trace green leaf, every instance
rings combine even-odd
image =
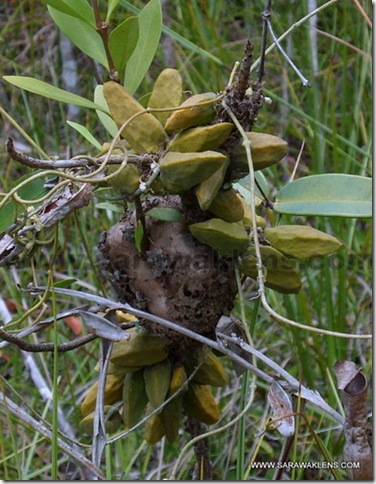
[[[0,233],[2,233],[8,229],[18,215],[20,210],[25,211],[24,207],[17,203],[13,200],[9,200],[4,206],[0,208]],[[33,180],[25,186],[24,186],[17,192],[20,197],[26,200],[36,200],[48,193],[49,189],[44,187],[46,181],[42,178],[38,178]],[[12,189],[31,176],[29,175],[25,175],[19,179],[10,187]]]
[[[371,178],[361,176],[342,174],[322,174],[301,178],[286,185],[278,193],[274,205],[274,209],[277,213],[296,215],[335,216],[346,217],[362,217],[366,218],[372,216],[372,182]]]
[[[119,202],[123,202],[122,205],[124,208],[124,197],[120,195],[114,194],[114,191],[112,187],[108,186],[103,186],[105,187],[99,187],[95,189],[95,195],[98,200],[109,201],[113,201],[117,204]]]
[[[72,286],[72,284],[76,283],[78,279],[74,278],[68,278],[66,279],[60,280],[54,283],[54,288],[68,288]]]
[[[117,71],[118,71],[120,77],[123,77],[124,71],[128,60],[134,51],[137,44],[139,32],[138,18],[134,16],[127,19],[117,26],[111,33],[109,37],[109,49]]]
[[[100,151],[102,149],[102,145],[98,142],[85,126],[75,122],[67,120],[67,124],[77,131],[90,143],[96,148]]]
[[[19,76],[3,76],[3,79],[12,84],[22,89],[63,103],[76,105],[82,107],[104,111],[103,107],[87,99],[54,86],[51,85],[43,81],[29,77]]]
[[[144,235],[144,229],[142,224],[140,220],[137,223],[137,225],[135,231],[135,236],[134,234],[135,240],[135,246],[139,253],[140,251],[141,253],[141,248]]]
[[[99,106],[100,106],[102,110],[96,110],[96,112],[100,121],[112,138],[114,138],[118,132],[118,128],[116,124],[111,117],[107,114],[109,111],[108,105],[103,94],[103,85],[96,85],[94,92],[94,102]]]
[[[170,208],[153,208],[149,210],[144,214],[154,219],[169,222],[175,223],[179,223],[183,222],[183,218],[181,214],[178,210]]]
[[[90,4],[85,0],[75,0],[74,2],[71,0],[42,0],[44,3],[53,8],[68,15],[82,20],[86,23],[95,27],[95,19],[93,10]]]
[[[106,17],[106,22],[108,23],[112,14],[114,10],[117,6],[120,0],[108,0],[107,12]]]
[[[149,92],[145,94],[138,98],[138,102],[146,109],[148,106],[149,100],[151,96],[151,92]]]
[[[93,59],[101,64],[108,70],[108,63],[102,39],[94,26],[89,25],[81,19],[75,18],[51,7],[48,7],[51,17],[59,28],[73,44],[77,46],[80,50]]]
[[[163,26],[162,29],[164,33],[180,44],[185,48],[189,50],[193,53],[200,55],[205,58],[209,59],[220,65],[224,65],[222,60],[212,54],[208,51],[200,47],[181,35],[176,32],[172,29],[165,26]],[[133,3],[126,0],[120,0],[122,5],[126,7],[131,13],[137,14],[141,11],[139,8],[134,6]]]
[[[95,205],[97,209],[103,209],[108,210],[119,213],[124,213],[124,207],[114,204],[110,202],[106,201],[107,202],[100,202]]]
[[[236,189],[243,197],[250,206],[251,202],[251,195],[249,183],[249,174],[247,176],[239,180],[233,184],[234,189]],[[265,176],[260,170],[255,173],[255,178],[262,190],[265,195],[269,198],[270,192],[270,187],[267,181]],[[260,206],[264,198],[256,184],[255,189],[255,197],[256,195],[255,202],[256,206]]]
[[[160,0],[150,0],[148,4],[142,9],[138,16],[139,24],[139,36],[138,41],[133,53],[127,63],[125,74],[124,85],[131,94],[134,94],[144,77],[153,59],[158,46],[162,28],[162,12]]]

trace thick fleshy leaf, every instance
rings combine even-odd
[[[142,9],[138,16],[139,24],[139,35],[137,44],[132,54],[127,63],[124,81],[124,85],[131,94],[136,91],[144,77],[153,59],[158,46],[162,28],[162,12],[160,0],[150,0],[148,4]]]
[[[372,216],[372,182],[371,178],[361,176],[342,174],[322,174],[303,177],[286,185],[278,192],[274,206],[274,210],[279,213],[294,215],[328,216],[351,217],[368,218]]]
[[[117,26],[111,33],[109,37],[109,49],[116,68],[120,77],[122,77],[128,60],[131,56],[137,44],[139,32],[138,19],[137,17],[130,17]]]
[[[77,131],[90,143],[99,150],[103,149],[102,148],[102,145],[98,142],[86,127],[78,123],[72,121],[66,120],[67,124]]]
[[[67,38],[83,52],[90,57],[101,64],[108,70],[108,63],[102,39],[98,32],[96,31],[95,26],[88,25],[85,21],[73,17],[51,7],[47,7],[52,18],[60,30],[65,34]]]
[[[179,223],[183,221],[183,219],[181,213],[175,209],[169,208],[153,208],[148,211],[144,214],[154,219],[173,223]]]
[[[42,0],[44,3],[53,8],[68,15],[82,20],[90,25],[95,26],[95,19],[93,9],[89,3],[85,0],[76,0],[73,2],[70,0]]]
[[[100,84],[95,87],[94,94],[94,101],[97,105],[101,107],[102,111],[96,109],[96,112],[102,124],[113,139],[117,135],[118,129],[116,124],[111,117],[107,114],[109,111],[108,105],[105,99],[103,92],[103,85]]]
[[[189,226],[189,229],[192,235],[202,243],[211,247],[217,251],[220,255],[233,257],[244,251],[249,243],[249,237],[245,229],[241,224],[235,223],[230,223],[218,218],[214,218],[205,221],[205,222],[196,223]]]
[[[43,81],[29,77],[19,76],[3,76],[3,79],[12,84],[22,89],[63,103],[76,105],[84,108],[95,109],[102,111],[106,111],[103,107],[87,99],[54,86],[51,85]]]

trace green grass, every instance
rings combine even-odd
[[[300,70],[311,81],[311,89],[305,88],[275,48],[266,58],[265,91],[273,102],[262,109],[255,129],[280,135],[290,143],[286,162],[265,171],[273,194],[290,179],[302,142],[305,146],[295,177],[332,172],[371,176],[371,30],[355,2],[336,2],[318,15],[317,75],[313,74],[312,43],[314,38],[307,23],[297,27],[283,44]],[[252,38],[256,60],[260,47],[262,1],[193,0],[166,2],[165,20],[168,31],[147,76],[138,90],[139,96],[148,93],[158,73],[173,62],[183,75],[186,88],[195,92],[220,91],[226,86],[234,62],[242,59],[245,39]],[[370,333],[371,295],[370,291],[372,232],[370,221],[334,218],[320,219],[282,216],[279,223],[308,223],[338,237],[344,244],[340,251],[327,259],[302,262],[299,266],[304,284],[298,296],[283,296],[267,290],[269,304],[282,315],[306,325],[350,333]],[[319,391],[329,404],[340,411],[338,394],[334,384],[333,364],[340,359],[353,360],[367,376],[371,374],[371,345],[369,341],[345,339],[319,335],[276,323],[259,305],[247,302],[246,312],[254,344],[308,387]],[[0,70],[2,75],[18,74],[32,76],[61,86],[61,63],[57,33],[41,2],[22,0],[18,2],[6,2],[0,8]],[[252,405],[242,420],[211,438],[211,454],[216,480],[245,480],[272,479],[274,471],[252,469],[252,462],[277,460],[285,439],[275,431],[262,432],[270,416],[266,409],[267,385],[258,379]],[[72,467],[57,446],[0,407],[0,478],[8,480],[51,480],[54,476],[61,481]],[[65,123],[67,108],[1,83],[5,94],[2,107],[49,156],[96,152]],[[88,206],[75,217],[70,216],[59,229],[55,267],[56,277],[75,277],[83,290],[102,290],[95,262],[99,234],[114,222],[105,211]],[[56,378],[55,393],[60,407],[82,443],[89,445],[90,439],[78,435],[79,406],[85,393],[96,377],[94,369],[99,357],[99,344],[95,341],[76,351],[57,355],[46,353],[32,355],[51,389]],[[151,447],[144,444],[142,432],[136,432],[107,447],[102,469],[108,480],[138,480],[167,478],[190,435],[183,431],[176,443]],[[302,461],[342,460],[343,438],[328,418],[307,405],[288,459]],[[18,282],[25,288],[29,283],[46,284],[51,253],[45,249],[32,261],[13,269],[0,269],[3,284],[1,294],[11,308],[13,319],[19,319],[36,301],[16,288]],[[0,350],[8,359],[4,371],[8,374],[6,392],[17,404],[28,407],[52,425],[56,420],[25,371],[24,361],[18,349],[10,346]],[[228,363],[231,376],[228,386],[218,391],[223,417],[218,426],[231,421],[248,404],[250,376],[237,378]],[[25,140],[4,117],[2,123],[0,187],[7,187],[26,171],[13,161],[8,162],[4,147],[8,135],[25,144]],[[293,2],[293,8],[279,8],[279,2],[274,2],[272,21],[276,34],[280,35],[307,13],[307,1]],[[75,51],[79,77],[76,93],[91,98],[93,83],[89,65],[83,55]],[[100,142],[109,141],[92,113],[82,110],[75,121],[87,126]],[[176,477],[181,480],[191,480],[194,458],[192,447],[182,458]],[[330,470],[319,470],[310,476],[302,470],[294,470],[291,479],[332,480]],[[65,323],[59,322],[56,333],[59,343],[71,340],[75,336]],[[73,306],[62,297],[55,296],[58,312]],[[127,15],[126,2],[120,0],[121,7],[113,20],[120,21]],[[276,214],[265,210],[264,215],[272,225],[277,221]],[[51,328],[39,336],[53,342],[54,333]],[[359,0],[370,19],[370,2]],[[22,322],[22,327],[35,322],[36,313]],[[133,1],[132,6],[141,8],[147,2]],[[340,469],[336,477],[345,480],[347,475]],[[43,317],[52,315],[52,308],[49,304]],[[312,431],[320,437],[321,447]]]

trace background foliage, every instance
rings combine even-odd
[[[290,143],[287,161],[266,170],[272,195],[291,178],[301,146],[302,157],[293,177],[332,172],[371,176],[371,4],[365,0],[334,3],[319,13],[316,26],[305,23],[297,27],[282,44],[311,84],[310,90],[303,86],[275,48],[266,58],[265,92],[274,101],[262,109],[255,129],[279,135]],[[160,45],[152,65],[137,92],[139,96],[149,92],[156,77],[164,67],[177,67],[191,92],[220,91],[226,86],[234,62],[242,58],[246,38],[253,40],[256,59],[260,46],[262,1],[193,0],[189,2],[164,0],[163,5],[164,29]],[[308,219],[310,224],[338,237],[345,244],[339,252],[329,258],[299,263],[305,286],[296,297],[267,293],[271,304],[282,314],[301,323],[349,333],[370,333],[371,225],[364,220],[333,218]],[[7,1],[0,6],[0,75],[22,75],[35,77],[89,98],[93,90],[93,67],[85,56],[64,40],[53,23],[44,3],[36,0]],[[333,364],[340,359],[353,360],[370,375],[371,349],[369,341],[339,339],[307,333],[275,323],[261,310],[255,312],[255,303],[247,301],[248,317],[255,345],[311,388],[317,389],[332,407],[340,408],[332,370]],[[66,119],[84,124],[101,143],[109,139],[93,113],[71,106],[66,106],[16,89],[0,80],[2,107],[47,154],[63,157],[96,151],[65,123]],[[275,432],[268,432],[260,438],[254,436],[265,426],[265,386],[259,383],[250,411],[245,419],[212,439],[211,448],[216,480],[271,478],[273,472],[252,470],[249,463],[254,459],[269,461],[277,458],[284,440]],[[115,220],[117,215],[91,206],[68,219],[60,231],[55,265],[56,275],[62,279],[75,276],[82,288],[93,290],[102,284],[95,261],[98,235]],[[0,475],[5,479],[30,480],[49,480],[53,473],[50,442],[2,412],[0,423]],[[182,433],[180,442],[150,448],[143,443],[142,434],[135,434],[107,448],[105,469],[109,480],[159,479],[167,476],[189,434]],[[79,403],[94,377],[99,345],[95,342],[75,352],[60,355],[57,362],[59,379],[57,392],[62,410],[74,428],[80,419]],[[15,318],[21,315],[32,302],[16,288],[16,283],[26,286],[30,282],[45,283],[51,253],[47,251],[28,266],[0,271],[3,282],[0,294]],[[28,376],[20,350],[10,347],[3,349],[3,374],[23,402],[51,423],[51,412]],[[26,171],[6,158],[3,142],[12,135],[21,150],[30,150],[25,140],[9,121],[2,118],[0,185],[3,190]],[[280,35],[306,14],[314,2],[297,0],[289,2],[274,2],[272,20],[275,32]],[[333,460],[341,460],[342,438],[324,417],[307,408],[306,415]],[[223,411],[223,423],[234,417],[244,405],[246,383],[232,374],[231,383],[218,393]],[[327,460],[303,421],[290,456],[303,461]],[[115,25],[147,3],[121,0],[113,18]],[[47,382],[52,385],[53,354],[35,355],[35,360]],[[310,475],[302,470],[294,470],[291,479],[332,479],[330,471],[322,470]],[[179,470],[178,479],[190,479],[193,457],[189,449]],[[59,342],[70,340],[76,328],[68,322],[60,329]],[[58,479],[71,471],[66,457],[58,453]],[[298,217],[281,216],[284,223],[306,220]],[[275,215],[271,212],[267,215],[273,224]],[[64,300],[59,301],[59,310],[64,309]]]

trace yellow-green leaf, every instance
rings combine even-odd
[[[85,0],[77,0],[73,2],[72,0],[41,0],[46,4],[51,7],[72,17],[80,19],[92,26],[95,27],[95,19],[93,9],[91,5]]]
[[[90,143],[99,150],[101,150],[102,146],[90,132],[86,127],[78,123],[72,121],[66,120],[67,124],[77,131]]]
[[[108,63],[102,38],[96,30],[95,25],[91,25],[79,18],[73,17],[51,7],[47,7],[52,18],[58,27],[74,45],[76,45],[81,51],[101,64],[108,70]]]
[[[25,76],[3,76],[4,80],[20,88],[38,95],[61,102],[68,104],[71,104],[90,109],[96,109],[100,111],[105,111],[103,107],[87,99],[59,88],[37,79]]]
[[[154,207],[144,214],[154,219],[173,223],[181,223],[183,220],[181,213],[175,209],[169,208],[158,208]]]
[[[103,92],[103,85],[100,84],[95,87],[94,94],[94,101],[97,105],[101,107],[102,111],[100,110],[96,110],[99,119],[104,127],[113,139],[115,137],[118,131],[117,125],[111,117],[107,114],[109,111],[108,105],[105,99]]]
[[[111,16],[113,12],[117,6],[120,0],[108,0],[108,3],[106,17],[106,22],[109,22]]]
[[[139,36],[137,45],[127,63],[125,74],[124,85],[131,94],[135,92],[146,74],[153,59],[158,46],[162,28],[162,12],[160,0],[150,0],[148,4],[141,10],[138,16],[139,24]]]
[[[139,34],[138,17],[129,17],[115,28],[111,33],[109,37],[109,49],[116,68],[120,77],[123,75],[127,61],[131,56],[137,44]]]
[[[278,193],[276,197],[276,201],[273,207],[278,213],[301,215],[332,216],[347,217],[361,217],[368,218],[372,216],[372,182],[371,178],[360,176],[344,174],[337,174],[332,173],[328,174],[313,175],[301,178],[284,186]]]

